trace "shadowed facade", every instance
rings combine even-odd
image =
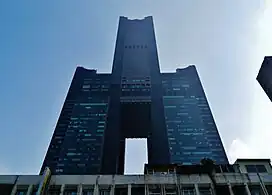
[[[49,166],[53,174],[124,174],[125,138],[147,138],[149,164],[168,164],[172,163],[185,164],[198,164],[203,157],[213,158],[218,164],[227,164],[228,161],[198,75],[194,65],[183,69],[178,69],[173,73],[161,73],[159,63],[152,17],[147,17],[141,20],[131,20],[125,17],[120,17],[112,69],[112,74],[100,74],[93,70],[89,70],[78,66],[67,96],[42,167]]]

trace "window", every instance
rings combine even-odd
[[[68,151],[67,156],[71,156],[76,155],[76,153],[70,152],[69,153]]]
[[[267,172],[267,171],[264,165],[245,165],[246,169],[248,173],[258,173],[256,172],[261,173]]]
[[[170,189],[166,189],[166,195],[176,195],[178,193],[174,190]]]
[[[79,132],[87,132],[87,130],[79,130]]]
[[[101,129],[97,129],[96,132],[103,132],[105,131]]]
[[[211,190],[208,188],[200,188],[199,190],[201,195],[211,195]]]
[[[93,190],[84,190],[83,193],[83,195],[93,195]]]
[[[90,88],[90,85],[83,85],[82,87],[83,89],[87,89]]]
[[[16,195],[26,195],[27,191],[23,190],[18,190],[20,191],[17,191]]]
[[[256,168],[258,172],[262,173],[267,172],[267,171],[264,165],[256,165]]]
[[[157,188],[150,190],[149,194],[154,195],[160,195],[161,191],[161,189],[160,188]]]
[[[71,191],[67,192],[64,192],[64,195],[77,195],[77,192],[75,191]]]
[[[183,189],[182,191],[182,195],[195,195],[195,191],[192,187],[192,189]]]
[[[31,194],[32,195],[37,195],[37,189],[34,188]],[[50,194],[49,193],[49,195],[50,195]]]
[[[261,189],[257,187],[258,188],[254,187],[255,188],[251,189],[251,195],[261,195],[262,193],[261,194]]]
[[[58,190],[49,190],[48,195],[59,195],[60,193],[60,191]],[[35,193],[35,195],[36,195],[36,194]]]
[[[56,169],[57,174],[59,172],[63,172],[63,169]]]
[[[110,195],[110,191],[108,190],[101,190],[100,193],[100,195]]]
[[[248,173],[256,173],[256,169],[255,165],[247,165],[245,166]]]

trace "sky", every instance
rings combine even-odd
[[[0,141],[0,174],[38,174],[46,152],[64,100],[77,64],[103,72],[109,73],[111,69],[119,16],[126,16],[130,18],[142,18],[152,14],[154,21],[161,71],[174,71],[178,67],[182,68],[190,64],[195,64],[199,74],[230,162],[234,162],[236,158],[246,158],[251,157],[272,158],[271,141],[272,129],[272,104],[257,82],[256,77],[265,55],[272,55],[272,5],[271,0],[230,0],[226,1],[210,0],[173,0],[169,1],[161,0],[104,0],[79,0],[16,1],[2,0],[0,4],[0,106],[1,110],[0,115],[1,132]],[[142,173],[142,164],[146,159],[145,140],[129,140],[127,146],[129,153],[126,160],[126,171],[130,173]]]

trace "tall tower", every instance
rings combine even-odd
[[[112,78],[110,100],[110,106],[108,112],[108,125],[105,133],[102,170],[103,173],[122,173],[124,169],[125,138],[147,138],[148,152],[148,162],[154,164],[169,164],[169,148],[166,131],[162,95],[162,86],[153,22],[152,17],[147,17],[142,20],[130,20],[125,17],[120,18],[112,71]]]
[[[147,138],[148,150],[148,164],[155,164],[184,163],[198,164],[203,157],[213,158],[219,165],[228,163],[226,155],[195,67],[191,66],[184,69],[179,69],[174,73],[160,73],[156,42],[152,17],[147,17],[141,20],[131,20],[125,17],[120,17],[112,69],[112,74],[100,74],[95,71],[78,67],[75,74],[67,96],[42,167],[49,166],[54,174],[122,174],[124,170],[125,142],[126,138]]]

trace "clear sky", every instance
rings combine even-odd
[[[161,0],[78,0],[19,1],[1,0],[0,5],[0,111],[0,174],[13,174],[17,173],[30,174],[37,174],[41,166],[70,83],[77,64],[81,64],[88,68],[96,68],[100,72],[110,72],[111,68],[119,16],[123,15],[132,18],[142,18],[149,15],[154,17],[160,64],[162,71],[173,71],[178,67],[183,67],[187,64],[196,64],[215,119],[231,163],[238,157],[255,157],[272,158],[271,146],[272,128],[272,104],[256,81],[256,76],[265,55],[272,55],[272,6],[270,0],[230,0],[226,1],[210,0],[173,0],[169,1]],[[142,172],[134,163],[145,159],[144,145],[130,142],[129,149],[134,155],[128,155],[127,164],[130,168],[130,172]]]

